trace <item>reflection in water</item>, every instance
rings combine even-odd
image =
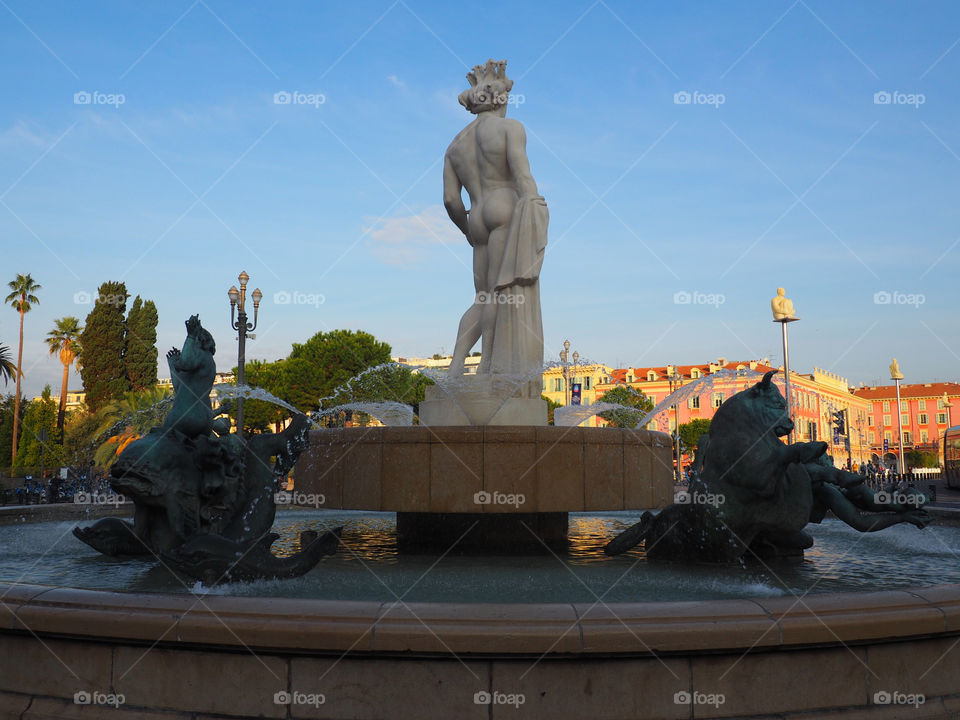
[[[570,514],[569,548],[558,555],[475,557],[420,555],[400,555],[397,551],[394,513],[289,509],[278,512],[274,530],[281,535],[274,545],[274,553],[287,556],[299,549],[299,533],[310,528],[321,532],[343,525],[343,547],[335,556],[327,557],[312,571],[299,579],[246,583],[207,589],[190,579],[181,579],[151,560],[116,560],[101,555],[71,536],[72,522],[50,522],[0,527],[0,576],[2,580],[92,588],[169,592],[204,592],[234,595],[388,601],[547,602],[619,602],[666,601],[788,595],[808,592],[863,591],[960,582],[960,567],[953,549],[960,547],[960,528],[935,526],[922,531],[904,524],[865,536],[833,519],[809,528],[817,542],[802,564],[766,567],[760,563],[730,566],[648,563],[641,548],[614,558],[601,552],[607,541],[639,519],[639,512]]]

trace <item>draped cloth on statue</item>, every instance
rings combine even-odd
[[[495,287],[497,310],[492,353],[488,372],[499,374],[525,374],[540,371],[543,363],[543,333],[539,283],[539,276],[545,252],[549,214],[544,198],[539,196],[531,196],[518,200],[513,216]],[[536,384],[539,398],[540,381],[538,377]]]

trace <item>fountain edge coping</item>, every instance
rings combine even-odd
[[[646,655],[668,653],[786,649],[792,647],[841,645],[960,634],[960,584],[924,587],[919,589],[726,600],[635,603],[558,603],[526,604],[377,602],[120,592],[0,582],[0,621],[3,631],[102,640],[109,639],[176,647],[207,646],[295,653],[391,653],[509,655]]]

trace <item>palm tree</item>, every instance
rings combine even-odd
[[[173,396],[167,388],[155,386],[141,391],[129,391],[122,398],[113,401],[101,408],[97,415],[100,425],[95,434],[97,441],[106,436],[105,440],[100,443],[95,453],[95,460],[100,467],[109,468],[127,445],[145,435],[153,428],[161,424],[172,404]]]
[[[10,351],[8,347],[4,345],[0,345],[0,376],[4,381],[5,386],[10,379],[17,376],[17,369],[10,355]]]
[[[14,280],[9,282],[8,286],[12,292],[6,297],[5,302],[10,304],[20,315],[19,339],[13,431],[11,465],[15,462],[18,444],[20,399],[22,368],[23,334],[24,315],[31,309],[32,304],[38,304],[39,300],[33,293],[41,288],[29,274],[18,274]]]
[[[79,349],[79,337],[82,330],[78,319],[71,316],[55,319],[55,327],[48,332],[46,341],[51,355],[59,352],[59,358],[63,366],[63,372],[57,424],[57,429],[62,442],[68,387],[69,374],[70,368],[77,356]]]

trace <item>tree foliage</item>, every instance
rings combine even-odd
[[[41,466],[41,451],[46,468],[51,468],[62,463],[62,447],[57,441],[57,403],[53,402],[50,385],[46,385],[40,398],[29,403],[24,413],[21,440],[14,465],[14,471]],[[45,435],[45,439],[40,439]]]
[[[142,301],[138,294],[134,300],[127,316],[124,360],[127,376],[132,390],[137,391],[143,390],[157,385],[158,354],[156,345],[157,337],[158,313],[153,300]]]
[[[57,424],[58,438],[62,438],[65,418],[65,412],[70,368],[79,353],[79,338],[82,331],[78,319],[71,316],[55,319],[55,327],[48,332],[46,341],[51,355],[57,354],[63,366],[63,371],[59,403]]]
[[[706,418],[695,418],[687,423],[682,423],[679,427],[681,446],[683,452],[688,453],[696,449],[700,436],[709,432],[711,420]]]
[[[600,417],[607,421],[610,426],[622,428],[635,428],[637,424],[646,413],[653,409],[654,405],[651,399],[635,388],[625,385],[617,385],[598,399],[603,402],[616,403],[626,407],[598,413]]]
[[[309,390],[308,394],[313,396],[313,404],[310,409],[316,408],[319,399],[331,396],[337,389],[362,371],[374,366],[389,362],[391,351],[390,345],[376,340],[375,336],[363,331],[354,331],[338,329],[327,333],[319,332],[302,344],[294,344],[288,360],[305,360],[317,370],[312,380],[316,383]]]
[[[124,282],[105,282],[100,286],[96,303],[86,319],[85,327],[81,335],[81,372],[88,408],[95,413],[110,402],[122,398],[130,389],[124,357],[126,341],[125,334],[126,328],[125,313],[127,293]]]
[[[551,399],[547,396],[542,394],[540,398],[547,403],[548,415],[548,425],[554,425],[554,413],[557,408],[562,407],[562,403],[557,402]]]
[[[17,368],[16,364],[13,360],[9,347],[0,344],[0,379],[2,379],[5,385],[12,379],[17,378]]]

